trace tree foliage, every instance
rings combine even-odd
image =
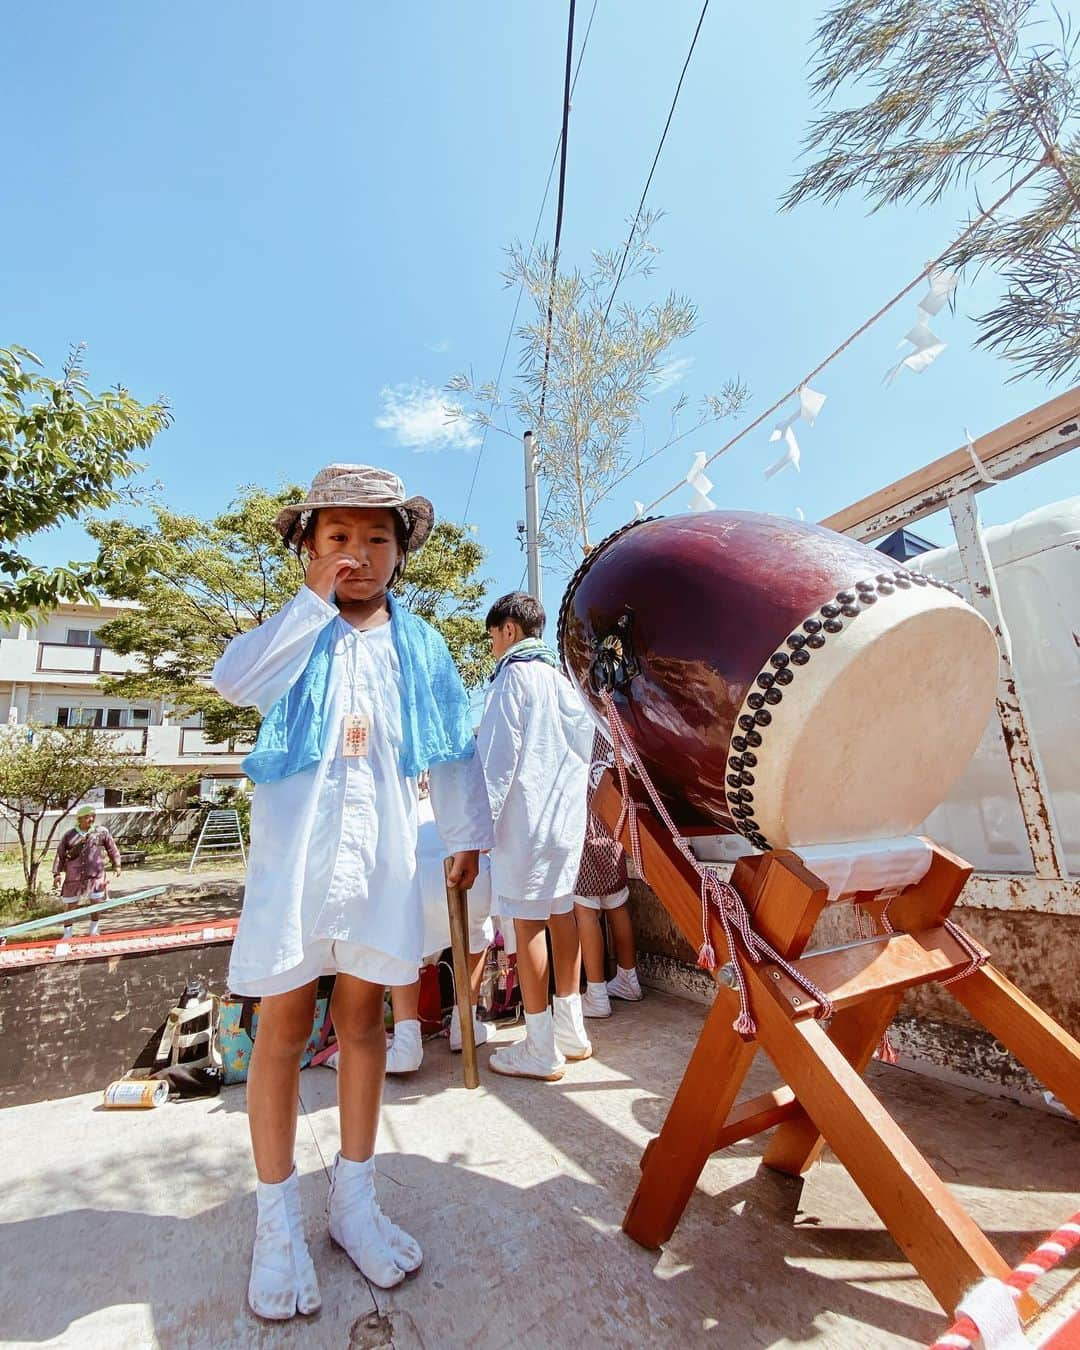
[[[520,286],[534,313],[517,334],[521,341],[521,383],[503,400],[493,383],[476,383],[470,375],[458,375],[448,389],[471,400],[471,407],[458,413],[479,425],[510,432],[497,420],[509,410],[521,428],[533,430],[547,501],[542,534],[543,545],[564,563],[574,567],[592,544],[591,523],[598,507],[623,480],[648,460],[712,421],[738,412],[748,393],[739,380],[728,381],[718,394],[704,398],[690,428],[680,423],[689,400],[681,396],[671,408],[667,434],[659,446],[647,443],[641,421],[646,403],[664,387],[665,359],[673,346],[696,329],[696,309],[687,297],[671,293],[659,302],[639,306],[626,299],[622,288],[652,276],[657,250],[649,238],[659,216],[647,213],[639,220],[622,272],[618,303],[610,306],[624,250],[594,253],[590,269],[558,273],[551,297],[552,257],[545,247],[531,253],[518,243],[510,248],[506,284]],[[550,353],[546,352],[549,297],[552,315]]]
[[[785,208],[813,198],[830,202],[854,191],[867,196],[876,208],[904,201],[931,202],[957,186],[973,191],[972,218],[1034,170],[1029,183],[952,251],[947,266],[995,267],[1005,286],[999,304],[979,318],[979,343],[1016,364],[1016,378],[1033,373],[1051,380],[1072,376],[1080,365],[1080,137],[1076,120],[1080,105],[1073,36],[1066,26],[1037,23],[1034,0],[843,0],[828,11],[816,34],[817,57],[810,82],[823,110],[811,123],[804,143],[812,161],[783,198]]]
[[[74,563],[51,569],[36,566],[23,550],[31,537],[62,522],[77,519],[87,510],[108,508],[121,498],[121,485],[141,467],[132,455],[149,446],[155,435],[170,423],[170,411],[163,399],[143,406],[121,387],[96,395],[88,390],[79,347],[71,352],[58,382],[34,371],[42,361],[25,347],[0,348],[0,623],[11,623],[58,604],[63,599],[90,599],[95,589],[109,589],[118,579],[96,563]]]
[[[46,727],[30,723],[21,726],[0,728],[0,812],[13,824],[19,839],[22,866],[28,892],[36,889],[39,869],[65,814],[94,788],[119,785],[137,774],[140,762],[137,756],[112,749],[113,737],[88,727]],[[50,824],[45,821],[46,813],[59,812]]]
[[[122,521],[102,521],[87,527],[99,543],[101,563],[126,578],[115,598],[133,600],[140,606],[99,629],[100,639],[114,651],[140,658],[139,670],[100,681],[105,692],[130,700],[161,699],[182,714],[201,713],[208,737],[221,741],[250,740],[257,732],[260,717],[254,709],[237,709],[220,698],[209,683],[210,670],[233,637],[265,621],[295,595],[303,581],[303,570],[295,555],[287,550],[272,523],[282,506],[304,499],[304,488],[293,485],[274,493],[249,485],[224,513],[208,520],[155,507],[152,529]],[[398,589],[404,602],[442,631],[468,685],[478,683],[485,673],[485,633],[476,612],[485,584],[475,576],[484,552],[458,525],[439,521],[421,552],[410,558],[406,574]]]

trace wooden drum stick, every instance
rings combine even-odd
[[[461,1029],[464,1085],[468,1090],[479,1087],[479,1076],[472,1006],[471,985],[468,958],[468,909],[467,892],[449,881],[451,859],[447,858],[444,862],[456,1001]]]

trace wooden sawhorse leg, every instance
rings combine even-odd
[[[744,1040],[732,1029],[738,1006],[729,994],[721,993],[716,998],[659,1136],[652,1140],[642,1161],[642,1175],[624,1218],[622,1229],[640,1245],[654,1250],[670,1238],[692,1194],[704,1166],[714,1149],[712,1140],[730,1112],[755,1055],[757,1046]]]

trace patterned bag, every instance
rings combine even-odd
[[[220,1000],[219,1036],[224,1084],[230,1085],[246,1081],[254,1039],[257,1034],[260,1000],[229,995]],[[313,1056],[326,1046],[331,1034],[330,999],[333,988],[333,975],[319,979],[312,1030],[300,1060],[301,1068],[308,1066]]]

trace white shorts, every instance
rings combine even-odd
[[[288,970],[257,979],[235,981],[230,977],[228,984],[231,993],[243,997],[263,997],[291,992],[325,975],[344,974],[375,984],[387,986],[411,984],[417,980],[419,973],[417,965],[347,940],[316,938],[307,943],[301,962]]]
[[[493,907],[496,914],[501,918],[509,920],[516,919],[539,921],[545,921],[550,918],[573,912],[574,898],[573,893],[552,899],[526,900],[501,897]]]
[[[629,896],[629,887],[625,887],[612,895],[599,897],[575,895],[574,900],[576,904],[590,909],[607,911],[616,909],[627,903]]]
[[[418,859],[424,912],[424,952],[434,958],[450,945],[449,918],[442,855],[435,857],[421,855]],[[490,863],[487,856],[481,855],[478,877],[468,893],[469,951],[474,954],[485,950],[494,937],[494,927],[490,919],[491,901]]]

